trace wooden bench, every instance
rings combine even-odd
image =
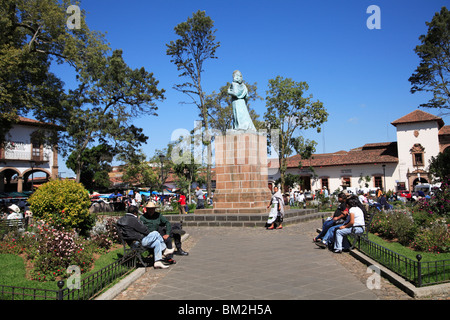
[[[137,240],[133,241],[133,243],[130,247],[125,240],[122,235],[122,231],[119,225],[115,224],[113,225],[116,229],[119,238],[123,246],[124,250],[124,258],[131,255],[136,255],[139,260],[140,263],[145,267],[146,267],[150,264],[145,263],[143,260],[144,259],[143,255],[145,252],[149,252],[154,258],[154,253],[152,248],[148,248],[143,246],[141,242],[142,241]]]
[[[368,234],[370,231],[371,225],[374,217],[377,213],[379,211],[375,210],[369,210],[365,216],[364,219],[365,226],[364,227],[364,231],[361,233],[356,233],[356,228],[361,226],[356,225],[352,226],[351,234],[354,238],[353,244],[352,245],[352,249],[354,249],[357,242],[358,242],[358,249],[360,244],[360,240],[363,239],[367,240],[368,238]]]
[[[28,220],[29,219],[0,219],[0,239],[2,239],[4,235],[5,235],[12,231],[18,231],[19,229],[23,229],[27,228]]]

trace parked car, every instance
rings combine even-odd
[[[402,191],[398,191],[397,194],[398,197],[404,197],[409,200],[410,200],[412,196],[410,192],[411,191],[405,190],[400,190]]]
[[[312,193],[308,191],[304,193],[305,199],[308,200],[313,200],[314,198]]]

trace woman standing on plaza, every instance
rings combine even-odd
[[[275,228],[275,224],[275,223],[279,223],[279,224],[276,228],[277,229],[282,229],[282,223],[284,215],[284,201],[281,193],[278,188],[275,185],[274,190],[274,194],[273,194],[270,202],[267,208],[272,207],[270,212],[269,214],[269,218],[267,222],[267,225],[271,225],[266,229],[271,230]]]

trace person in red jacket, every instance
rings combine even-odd
[[[186,198],[183,193],[180,193],[180,196],[178,202],[180,206],[179,208],[180,214],[186,214],[187,212],[185,210],[186,202]]]

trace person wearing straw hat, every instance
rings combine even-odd
[[[171,224],[163,215],[156,211],[159,206],[150,201],[143,209],[145,214],[139,218],[150,231],[158,231],[163,238],[168,248],[172,248],[172,239],[174,240],[175,246],[177,250],[173,253],[179,255],[187,255],[189,254],[182,249],[181,236],[186,232],[182,228],[181,224],[177,223]],[[166,256],[166,263],[176,263],[171,256]]]
[[[12,205],[8,207],[9,215],[8,213],[7,219],[22,219],[23,217],[23,215],[21,214],[19,206],[15,205],[17,204],[12,204]]]

